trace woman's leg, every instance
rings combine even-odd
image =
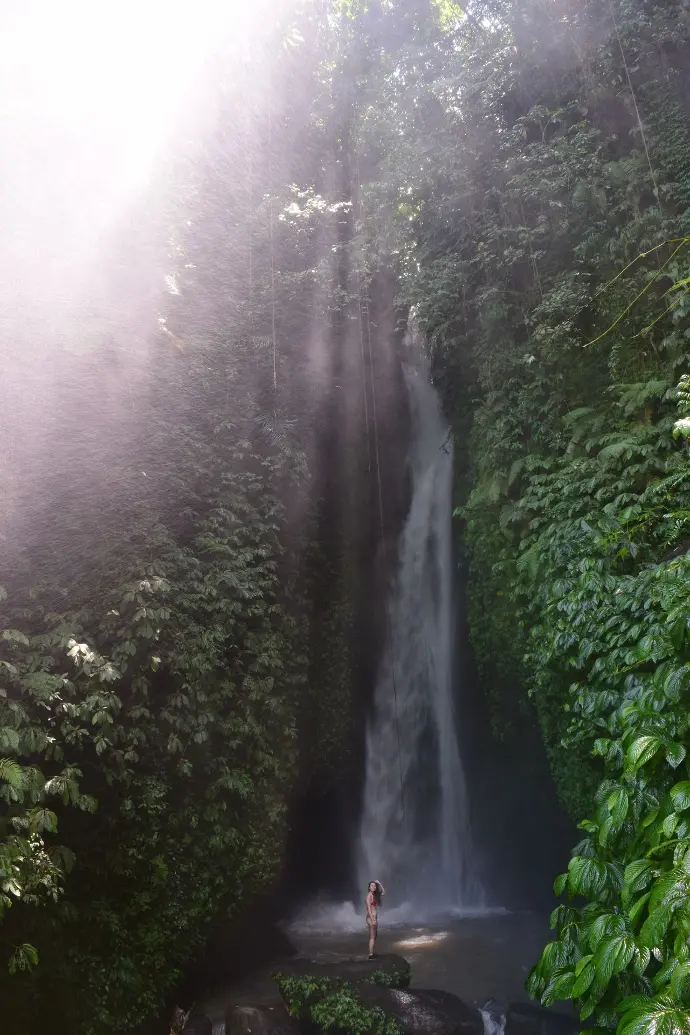
[[[370,958],[373,957],[375,944],[377,937],[377,923],[373,923],[369,922],[369,954]]]

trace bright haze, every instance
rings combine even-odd
[[[0,144],[3,172],[0,181],[0,211],[3,230],[0,246],[0,294],[6,322],[9,310],[63,302],[74,293],[84,270],[97,259],[100,238],[115,226],[126,206],[148,186],[157,155],[185,121],[193,122],[194,99],[212,58],[241,41],[260,5],[231,0],[76,0],[58,4],[50,0],[8,0],[0,14]]]
[[[68,375],[64,357],[77,356],[76,375],[85,387],[103,374],[90,370],[88,358],[117,332],[120,363],[156,324],[155,290],[164,291],[166,242],[152,240],[157,208],[166,204],[166,181],[178,157],[186,153],[214,118],[214,88],[219,62],[232,69],[236,58],[243,62],[254,25],[265,26],[281,0],[108,0],[6,0],[0,7],[0,439],[0,545],[12,548],[31,523],[25,508],[46,494],[46,471],[85,453],[80,430],[70,428],[56,401],[58,386],[74,376],[74,357]],[[133,368],[110,379],[115,417],[130,402]],[[113,289],[113,241],[125,240],[115,264],[120,263]]]

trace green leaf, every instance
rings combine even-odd
[[[55,813],[46,808],[37,808],[30,811],[27,816],[30,830],[37,833],[44,832],[56,832],[58,823],[57,818]]]
[[[636,948],[634,939],[628,935],[619,935],[621,936],[603,940],[596,953],[593,962],[598,982],[603,986],[607,985],[613,976],[625,969],[634,957]]]
[[[609,796],[607,803],[609,809],[614,829],[620,828],[627,815],[629,806],[629,799],[627,791],[623,788],[619,788]]]
[[[549,1006],[556,1002],[568,999],[572,997],[575,980],[575,972],[571,969],[557,971],[547,984],[541,997],[542,1006]]]
[[[643,890],[651,881],[655,873],[655,868],[653,862],[646,859],[632,861],[626,866],[623,877],[624,887],[624,891],[631,895]]]
[[[657,878],[652,889],[650,904],[650,910],[652,911],[661,905],[669,903],[681,904],[685,902],[690,894],[690,875],[680,868],[674,868],[673,870],[663,873]]]
[[[650,735],[643,735],[636,738],[629,747],[626,753],[626,758],[627,766],[630,770],[635,771],[645,765],[655,756],[662,744],[661,740],[657,737]]]
[[[634,962],[634,968],[637,974],[642,975],[644,974],[651,960],[651,951],[646,947],[637,947]]]
[[[677,768],[684,759],[686,755],[686,748],[681,743],[673,742],[666,746],[666,759],[673,768]]]
[[[24,788],[26,784],[26,771],[21,765],[13,760],[4,758],[0,758],[0,779],[10,785],[10,786],[19,790]]]
[[[598,860],[575,855],[570,861],[568,869],[568,886],[571,893],[595,896],[602,892],[607,882],[608,872],[605,864]]]
[[[634,902],[628,913],[632,927],[636,927],[640,917],[651,896],[651,891],[646,893]]]
[[[586,960],[585,964],[581,969],[575,981],[571,991],[571,998],[581,998],[591,985],[596,973],[595,964],[591,958]]]
[[[672,813],[666,816],[662,824],[662,833],[666,839],[670,838],[673,834],[680,818],[676,813]]]
[[[690,781],[685,780],[675,784],[670,791],[670,796],[673,807],[678,813],[690,807]]]
[[[566,872],[559,875],[556,879],[554,883],[554,891],[557,896],[560,896],[564,891],[567,885],[568,881],[568,873]]]
[[[30,972],[38,963],[38,953],[35,947],[29,943],[25,943],[16,947],[10,957],[8,967],[10,974],[13,975],[19,972]]]
[[[603,913],[595,919],[589,928],[587,934],[587,938],[590,946],[593,952],[597,949],[602,939],[607,939],[614,936],[626,933],[627,927],[626,919],[622,914],[614,913]]]
[[[684,998],[687,993],[687,983],[690,979],[690,960],[678,961],[678,964],[674,970],[671,979],[669,992],[671,996],[677,1000]]]
[[[690,1013],[663,997],[653,1000],[650,1005],[634,1007],[622,1015],[617,1030],[617,1035],[686,1035],[690,1030]]]
[[[673,910],[673,904],[665,904],[651,911],[640,932],[640,940],[643,945],[651,949],[661,945],[672,918]]]

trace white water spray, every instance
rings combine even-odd
[[[399,543],[398,575],[389,600],[390,637],[377,680],[372,718],[367,733],[366,770],[360,851],[360,887],[375,877],[390,885],[390,898],[399,903],[407,902],[417,915],[426,916],[451,909],[474,910],[483,906],[483,895],[474,870],[464,775],[459,751],[453,693],[453,655],[454,621],[451,511],[452,507],[453,453],[448,429],[442,417],[438,396],[418,358],[403,369],[413,423],[409,462],[412,492],[410,510]]]

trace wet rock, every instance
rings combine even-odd
[[[190,1016],[183,1030],[183,1035],[213,1035],[213,1026],[211,1021],[207,1016],[199,1014],[195,1014]]]
[[[379,1007],[389,1016],[395,1019],[405,1035],[484,1035],[484,1024],[480,1011],[453,994],[444,991],[398,989],[362,984],[358,990],[361,1002],[368,1008]]]
[[[284,1006],[280,1004],[275,1006],[235,1006],[227,1010],[225,1021],[225,1035],[300,1035],[302,1028],[298,1021],[289,1016]]]
[[[358,985],[363,982],[373,983],[392,988],[408,988],[411,977],[411,968],[409,963],[404,957],[392,954],[379,956],[372,961],[365,959],[345,959],[334,961],[322,962],[301,958],[293,959],[277,966],[276,972],[292,976],[311,976]]]
[[[505,1035],[577,1035],[580,1031],[582,1026],[576,1016],[552,1011],[531,1003],[508,1003],[505,1012],[506,1019],[505,1028]]]

